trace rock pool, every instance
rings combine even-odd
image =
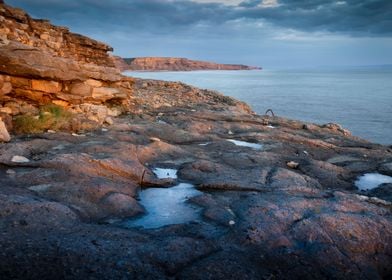
[[[386,183],[392,183],[392,177],[384,175],[377,173],[367,173],[357,178],[356,182],[355,180],[355,186],[360,190],[365,191],[373,189],[379,187],[381,184]]]

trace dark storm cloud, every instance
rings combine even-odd
[[[335,1],[311,0],[279,0],[280,6],[273,8],[253,8],[242,11],[243,16],[250,18],[263,18],[270,22],[283,27],[291,28],[303,31],[319,31],[338,32],[360,36],[383,36],[392,34],[392,1],[388,0],[357,0]]]
[[[309,0],[280,0],[277,6],[260,5],[262,1],[254,0],[246,0],[237,6],[223,5],[224,1],[217,0],[218,3],[203,3],[181,0],[113,0],[109,1],[95,0],[6,0],[9,4],[22,7],[35,16],[53,19],[58,23],[69,25],[78,25],[84,28],[91,28],[104,29],[108,31],[121,30],[157,33],[174,33],[183,31],[197,25],[203,25],[212,27],[236,20],[242,20],[263,21],[279,27],[288,28],[306,32],[320,31],[341,33],[356,36],[372,36],[389,37],[392,33],[392,0],[357,0],[335,1]]]

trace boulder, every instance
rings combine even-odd
[[[12,139],[11,138],[5,125],[1,118],[0,119],[0,142],[8,142]]]

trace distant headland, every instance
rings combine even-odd
[[[145,71],[186,71],[209,70],[260,70],[263,68],[258,67],[236,64],[222,64],[211,62],[192,60],[186,58],[166,57],[146,57],[128,58],[124,58],[116,57],[117,66],[122,70]]]

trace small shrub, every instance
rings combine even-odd
[[[41,106],[38,116],[27,115],[29,114],[19,116],[15,118],[14,123],[14,129],[15,133],[22,134],[40,133],[50,129],[53,130],[69,130],[72,117],[72,114],[61,107],[57,105],[51,104],[49,105]]]
[[[34,117],[30,115],[24,115],[20,116],[17,116],[14,121],[13,125],[14,129],[15,132],[19,134],[32,133],[38,133],[42,131],[42,127],[39,121]]]

